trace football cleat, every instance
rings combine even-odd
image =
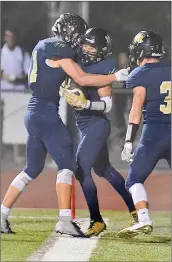
[[[153,224],[151,220],[143,222],[138,222],[138,223],[133,225],[133,226],[125,228],[125,229],[120,230],[117,234],[118,237],[123,238],[131,238],[141,233],[146,234],[151,234],[153,230]]]
[[[8,220],[3,218],[2,216],[1,218],[1,233],[11,234],[15,234],[16,233],[12,231],[10,224]]]
[[[139,221],[138,220],[138,216],[136,211],[134,211],[130,213],[130,216],[131,218],[129,222],[129,226],[131,226],[138,223]]]
[[[86,233],[85,233],[86,235],[91,237],[92,236],[97,236],[102,232],[105,230],[106,230],[106,223],[105,225],[104,221],[100,222],[92,221],[90,221],[90,225]]]
[[[69,235],[75,237],[86,237],[84,233],[82,232],[80,228],[77,224],[77,223],[70,219],[72,218],[69,217],[59,217],[59,220],[56,225],[56,233],[59,233],[63,235],[63,234],[65,235]]]

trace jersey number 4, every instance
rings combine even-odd
[[[167,104],[165,105],[160,105],[160,111],[164,114],[171,114],[171,92],[172,86],[170,81],[166,81],[162,82],[162,83],[160,87],[160,93],[163,94],[169,94],[165,97],[164,102]]]
[[[29,83],[35,83],[37,78],[37,51],[33,51],[32,56],[33,63],[29,71],[29,75],[28,80],[29,78]]]

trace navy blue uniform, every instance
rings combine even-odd
[[[30,70],[28,78],[29,88],[32,94],[25,117],[25,123],[28,133],[28,138],[26,150],[27,152],[27,164],[24,170],[31,178],[36,178],[44,168],[45,160],[47,152],[49,153],[57,165],[59,170],[66,169],[74,170],[75,162],[73,158],[72,145],[71,138],[58,113],[59,107],[59,89],[66,76],[65,72],[61,68],[53,69],[46,65],[45,60],[52,58],[69,58],[74,59],[75,53],[71,47],[54,37],[39,41],[33,50]]]
[[[138,183],[143,183],[154,168],[157,163],[160,159],[166,159],[171,168],[171,69],[170,65],[165,64],[161,63],[151,63],[139,67],[133,70],[130,75],[126,83],[126,88],[134,88],[138,86],[142,86],[146,88],[146,100],[144,104],[143,111],[143,123],[144,123],[141,137],[138,145],[136,149],[135,149],[133,161],[130,165],[129,170],[129,174],[126,181],[126,186],[128,190],[133,184]]]
[[[125,182],[122,176],[113,168],[109,162],[109,156],[107,146],[107,140],[109,136],[110,132],[110,122],[106,117],[103,112],[97,111],[83,110],[81,111],[76,111],[76,123],[81,135],[81,139],[78,147],[77,154],[77,162],[78,168],[76,174],[76,178],[79,180],[89,208],[91,220],[98,221],[102,220],[99,210],[97,195],[97,190],[94,182],[91,175],[92,167],[97,175],[106,179],[117,191],[122,197],[126,203],[131,213],[135,208],[131,197],[128,193],[125,188]],[[85,72],[95,74],[107,74],[115,71],[115,62],[111,57],[96,64],[88,66],[84,66],[83,69]],[[86,98],[92,101],[99,101],[100,99],[97,90],[99,89],[92,87],[83,87],[82,90],[85,94]]]

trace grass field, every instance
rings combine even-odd
[[[127,225],[127,217],[126,213],[122,212],[104,212],[104,216],[109,217],[109,225],[107,230],[102,236],[99,241],[97,248],[93,252],[90,261],[155,261],[153,262],[162,261],[171,261],[171,218],[169,212],[156,212],[150,213],[155,225],[154,232],[149,236],[138,236],[133,239],[129,240],[123,240],[116,237],[116,232]]]
[[[149,236],[140,236],[130,240],[122,240],[116,237],[116,232],[127,225],[129,216],[126,212],[104,211],[103,216],[110,219],[109,220],[108,228],[100,238],[96,250],[95,248],[89,261],[165,261],[170,261],[171,256],[171,252],[170,213],[168,212],[152,212],[152,217],[155,223],[155,228],[153,233]],[[13,210],[10,216],[15,216],[9,220],[17,234],[15,235],[1,235],[1,261],[25,261],[32,253],[36,251],[52,232],[55,226],[57,215],[57,210],[38,210],[28,209],[24,210]],[[77,217],[88,217],[87,211],[77,211]]]

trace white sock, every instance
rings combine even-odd
[[[71,217],[71,209],[60,209],[59,212],[59,216],[66,216]]]
[[[8,219],[9,213],[10,215],[11,208],[9,208],[5,207],[2,203],[1,208],[1,216],[2,214],[3,218]]]
[[[144,209],[140,209],[137,213],[138,213],[138,218],[139,222],[143,222],[151,220],[149,216],[149,212],[147,208],[142,208]]]

